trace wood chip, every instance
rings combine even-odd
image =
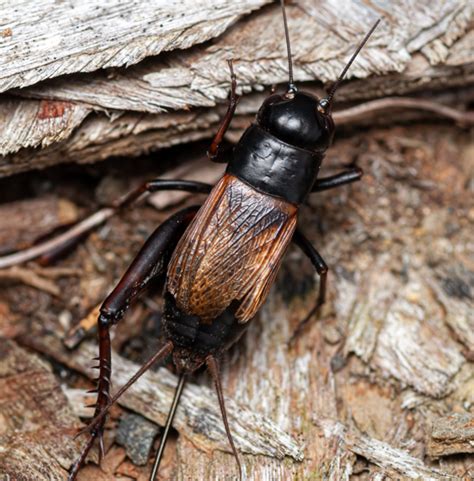
[[[430,481],[444,481],[451,480],[455,481],[457,478],[435,468],[431,468],[420,460],[410,455],[407,451],[395,448],[384,442],[369,437],[354,430],[349,430],[341,423],[325,419],[318,422],[324,431],[326,437],[333,437],[341,441],[350,450],[356,454],[365,458],[383,469],[386,473],[395,477],[402,475],[404,479],[408,479]]]
[[[432,457],[437,457],[463,453],[474,453],[474,415],[466,413],[465,414],[453,413],[452,415],[434,419],[430,438],[427,446],[428,455]]]
[[[12,202],[0,205],[0,253],[24,248],[30,245],[39,238],[50,233],[55,229],[63,225],[77,221],[79,213],[77,207],[70,201],[52,196],[44,196],[44,197]],[[15,219],[15,222],[11,223],[11,219]]]
[[[33,271],[31,269],[19,266],[13,266],[11,268],[0,270],[0,281],[19,282],[30,286],[48,293],[54,296],[59,296],[60,290],[58,286],[53,282],[40,276]]]

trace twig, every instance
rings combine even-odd
[[[0,270],[0,281],[4,280],[17,281],[48,293],[55,296],[59,296],[61,291],[60,291],[59,287],[49,280],[41,277],[30,269],[16,266],[6,270]]]
[[[111,208],[104,208],[91,215],[58,236],[32,247],[0,258],[0,269],[23,263],[29,261],[49,252],[61,246],[65,243],[89,231],[103,223],[115,213],[115,210]]]
[[[29,269],[42,277],[56,279],[54,278],[66,277],[79,276],[83,273],[79,268],[65,267],[52,267],[44,268],[34,265],[31,266],[29,266]]]
[[[438,102],[415,98],[405,97],[386,97],[380,99],[369,101],[353,107],[334,112],[333,116],[335,121],[340,125],[348,124],[356,122],[384,110],[397,109],[422,110],[434,113],[440,116],[449,118],[464,126],[474,125],[474,112],[470,111],[465,111],[447,106]]]

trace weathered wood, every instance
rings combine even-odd
[[[113,156],[139,155],[150,150],[213,136],[208,122],[219,114],[216,104],[223,102],[229,90],[229,76],[226,60],[234,57],[240,90],[245,94],[285,80],[287,76],[286,53],[282,35],[274,35],[283,29],[278,5],[268,7],[241,21],[209,46],[201,46],[148,60],[132,68],[117,70],[113,75],[103,72],[82,76],[69,76],[17,91],[19,95],[46,99],[41,103],[26,99],[6,100],[0,115],[0,176],[34,168],[40,168],[63,161],[77,161],[92,162]],[[319,80],[315,87],[322,93],[321,83],[334,80],[371,20],[379,15],[385,15],[384,22],[351,70],[349,77],[364,79],[347,82],[338,92],[338,101],[368,99],[382,96],[469,85],[474,77],[474,59],[470,45],[474,38],[474,32],[469,22],[472,17],[472,6],[460,0],[433,3],[427,1],[408,6],[400,0],[399,4],[390,3],[390,9],[347,1],[344,16],[340,16],[340,3],[301,0],[297,5],[288,7],[297,81]],[[185,109],[204,106],[206,110],[194,112],[196,124],[191,127],[189,115],[181,112],[164,113],[165,109]],[[91,65],[107,58],[102,50],[92,55]],[[117,119],[122,111],[160,114],[156,117],[129,114]],[[113,111],[112,122],[103,114],[91,115],[94,110]],[[52,144],[46,151],[26,148]],[[109,7],[113,19],[114,5],[100,9],[103,14]],[[245,4],[239,12],[248,11],[251,7]],[[155,37],[151,36],[139,40],[145,42]]]
[[[331,480],[472,479],[474,474],[464,453],[472,449],[472,430],[474,334],[472,223],[472,139],[466,131],[443,124],[389,126],[393,118],[413,118],[399,110],[381,111],[385,127],[368,127],[374,116],[356,118],[345,110],[336,121],[364,125],[355,136],[341,129],[324,165],[324,176],[356,160],[366,173],[362,183],[316,196],[303,211],[299,222],[330,265],[328,300],[320,320],[313,322],[292,350],[285,345],[296,324],[314,304],[314,271],[298,250],[290,250],[269,301],[240,343],[224,358],[223,377],[233,430],[243,451],[261,454],[242,455],[247,480],[327,479]],[[126,156],[213,135],[218,123],[228,86],[227,55],[234,44],[240,53],[236,69],[245,91],[257,80],[257,88],[273,79],[285,81],[286,69],[278,7],[269,6],[236,25],[212,44],[152,59],[127,71],[121,68],[111,80],[118,98],[95,90],[73,76],[35,87],[28,95],[38,95],[41,88],[61,87],[60,95],[83,95],[77,104],[62,96],[52,101],[7,97],[3,119],[16,118],[42,132],[30,137],[14,123],[8,125],[9,139],[0,145],[12,154],[0,160],[1,175],[69,161],[93,162],[114,155]],[[371,99],[383,95],[420,91],[420,97],[462,110],[472,102],[472,31],[465,21],[471,16],[469,3],[449,2],[429,3],[391,2],[388,23],[353,73],[362,78],[344,83],[339,99]],[[88,343],[72,354],[58,345],[70,321],[80,320],[105,296],[145,237],[164,218],[146,206],[114,218],[63,263],[81,272],[80,279],[61,279],[59,295],[54,296],[23,285],[3,285],[0,294],[0,333],[9,337],[26,331],[30,345],[89,377],[89,359],[96,356],[96,348]],[[185,392],[182,413],[176,424],[179,434],[168,447],[163,476],[172,479],[234,479],[237,471],[225,437],[213,390],[207,388],[203,376]],[[326,27],[315,21],[318,32],[293,24],[291,36],[302,39],[300,48],[293,38],[298,78],[320,79],[309,87],[322,93],[322,81],[329,81],[347,56],[354,39],[366,28],[368,4],[303,2],[301,6],[317,19],[326,18]],[[123,405],[163,424],[176,379],[161,368],[122,400]],[[146,471],[123,462],[126,453],[110,449],[104,473],[91,466],[84,471],[85,479],[111,481],[121,472],[135,479],[146,479]],[[124,337],[138,335],[147,306],[159,311],[158,298],[148,298],[115,329],[115,346],[124,349]],[[233,142],[248,124],[262,100],[263,93],[254,92],[245,95],[228,137]],[[114,360],[114,390],[130,375],[137,365],[120,356]],[[152,113],[184,98],[201,106],[191,111]],[[267,42],[272,35],[275,50],[257,50],[256,35]],[[90,75],[91,82],[107,91],[108,80],[101,73]],[[309,14],[299,7],[288,7],[291,23]],[[162,209],[184,199],[150,198]],[[127,112],[113,110],[110,118],[96,110],[113,105]],[[70,432],[61,441],[61,452],[71,446]],[[138,96],[126,96],[124,86],[132,85]],[[201,426],[206,415],[212,429],[209,435]],[[260,21],[269,18],[269,34],[264,33]],[[324,47],[312,50],[305,47],[316,40]],[[378,75],[382,66],[401,70]],[[351,12],[339,20],[341,7]],[[37,115],[44,110],[49,114],[40,122]],[[203,59],[214,61],[206,72]],[[244,32],[252,42],[244,49]],[[115,429],[106,430],[111,442]],[[469,117],[460,112],[456,122]]]
[[[397,378],[403,385],[411,386],[421,393],[436,397],[444,396],[453,388],[451,384],[453,377],[460,369],[465,360],[455,342],[449,338],[449,334],[444,322],[444,308],[437,303],[427,282],[435,282],[432,271],[413,272],[408,280],[398,278],[390,273],[390,269],[383,258],[379,262],[364,271],[362,282],[357,283],[356,292],[348,282],[338,301],[344,311],[350,306],[344,305],[350,299],[365,299],[364,303],[355,303],[355,308],[346,311],[349,333],[345,345],[345,353],[353,352],[377,369],[385,376]],[[437,332],[440,336],[433,338],[433,332]],[[379,289],[380,283],[384,284],[384,290]]]
[[[196,446],[207,452],[211,452],[215,449],[230,451],[215,394],[211,389],[191,383],[187,383],[173,425]],[[229,419],[233,426],[235,443],[243,452],[264,455],[281,459],[288,455],[299,461],[304,457],[297,442],[289,436],[272,422],[246,408],[239,406],[229,398],[227,404]],[[135,411],[160,425],[164,425],[173,397],[178,378],[165,369],[161,368],[156,372],[149,371],[120,398],[119,404]],[[57,338],[45,335],[41,338],[22,336],[22,342],[50,356],[71,368],[86,375],[92,380],[98,374],[90,367],[91,361],[96,355],[96,346],[86,342],[72,353],[61,346]],[[113,384],[117,390],[128,381],[132,374],[138,370],[139,366],[114,353],[112,361],[114,371]]]
[[[319,423],[324,432],[326,437],[336,439],[345,447],[354,453],[364,457],[383,469],[385,474],[396,477],[401,475],[406,479],[420,479],[428,481],[446,481],[459,479],[455,476],[452,476],[438,469],[431,468],[412,456],[406,451],[394,448],[388,444],[369,437],[355,431],[348,431],[344,425],[330,420],[321,420]]]
[[[447,324],[452,330],[456,339],[464,345],[466,349],[465,355],[470,359],[474,361],[474,326],[473,313],[474,305],[470,301],[474,298],[473,291],[473,284],[472,271],[467,267],[461,264],[451,264],[447,266],[440,266],[436,271],[434,277],[428,277],[429,285],[438,301],[445,311]],[[468,155],[474,153],[473,149]]]
[[[73,414],[49,365],[38,357],[20,348],[13,342],[0,339],[0,475],[5,479],[22,481],[39,480],[64,481],[68,468],[78,454],[78,444],[71,439],[71,435],[81,424]]]
[[[465,36],[473,37],[469,25],[472,15],[471,6],[459,0],[433,2],[425,0],[409,7],[402,1],[392,2],[385,7],[346,1],[343,17],[340,2],[328,1],[299,0],[298,4],[287,7],[294,63],[294,77],[297,82],[316,80],[326,83],[336,79],[356,46],[377,17],[382,17],[383,21],[348,73],[348,78],[382,77],[387,89],[400,93],[399,85],[405,84],[405,90],[427,84],[442,76],[446,85],[466,84],[472,71],[453,77],[454,68],[474,62],[474,53],[466,45]],[[189,51],[176,53],[163,60],[159,58],[127,70],[120,71],[111,79],[104,72],[76,79],[60,79],[22,91],[21,95],[86,103],[100,109],[130,110],[154,113],[159,113],[166,109],[180,109],[192,107],[211,107],[224,100],[228,94],[230,78],[226,60],[232,57],[239,88],[244,93],[286,81],[288,76],[287,61],[280,7],[274,5],[240,22],[210,46],[200,46]],[[381,84],[377,95],[371,90],[371,82],[378,79],[368,79],[358,97],[341,89],[337,99],[368,98],[380,95]],[[396,72],[400,75],[383,77]]]
[[[162,148],[212,137],[217,130],[226,107],[220,106],[214,109],[195,109],[189,112],[180,111],[164,114],[145,114],[131,112],[111,119],[104,115],[88,117],[82,124],[68,139],[40,150],[36,149],[22,149],[18,152],[0,157],[0,177],[32,169],[43,168],[65,162],[90,163],[113,157],[137,156]],[[335,123],[348,124],[365,124],[371,119],[382,118],[386,124],[387,112],[394,111],[398,113],[406,110],[430,117],[433,112],[446,116],[442,110],[459,104],[463,106],[474,98],[474,91],[468,89],[462,96],[461,102],[453,95],[441,94],[438,101],[434,95],[431,101],[433,109],[425,110],[421,101],[418,107],[416,99],[409,100],[405,106],[401,99],[390,104],[386,99],[380,99],[381,108],[365,103],[357,107],[334,112]],[[264,94],[254,94],[245,97],[239,106],[235,117],[227,134],[227,138],[235,143],[253,119],[264,98]],[[474,113],[454,108],[448,117],[464,125],[472,125],[474,121]],[[403,119],[402,115],[398,114],[396,119]]]
[[[44,147],[67,139],[82,122],[91,111],[87,106],[61,101],[40,101],[24,100],[19,102],[17,99],[6,96],[0,99],[0,108],[2,112],[0,119],[0,127],[2,134],[0,141],[0,154],[13,153],[23,148],[34,147]]]
[[[55,100],[23,100],[9,98],[3,101],[0,117],[0,154],[5,157],[0,160],[9,167],[3,170],[7,174],[23,169],[24,157],[30,159],[31,167],[43,167],[42,162],[37,157],[49,157],[48,165],[57,163],[62,160],[75,160],[76,156],[72,156],[67,145],[44,153],[37,150],[28,150],[17,156],[10,155],[26,147],[44,147],[69,138],[77,128],[79,138],[84,137],[84,158],[88,158],[86,144],[90,125],[94,125],[103,136],[113,130],[110,127],[106,130],[102,124],[114,124],[121,136],[137,135],[137,131],[123,132],[120,126],[123,119],[114,114],[111,119],[102,114],[89,118],[87,123],[81,128],[82,121],[93,112],[93,107],[83,103]],[[338,100],[361,100],[389,94],[390,95],[416,92],[423,88],[450,88],[470,84],[474,79],[474,67],[469,66],[461,69],[457,67],[429,68],[425,70],[414,69],[416,74],[397,74],[357,81],[352,81],[342,86],[338,92]],[[154,128],[150,121],[161,130],[164,123],[172,126],[177,125],[189,118],[188,114],[170,112],[148,117],[149,130]],[[266,95],[245,95],[236,113],[255,113]],[[92,161],[123,153],[108,151],[108,139],[104,137],[104,151],[101,156],[94,152],[88,161]],[[174,129],[170,129],[170,138],[168,143],[183,143],[193,139],[188,136],[187,128],[183,130],[181,138],[176,139]],[[469,90],[452,99],[456,104],[467,105],[472,95]],[[150,148],[161,148],[165,146],[166,132],[162,132]],[[324,90],[316,85],[305,85],[305,89],[312,91],[319,96],[324,95]],[[148,109],[146,100],[141,98],[130,110]],[[211,118],[222,114],[222,107],[209,110],[206,116]],[[143,116],[130,114],[133,119],[133,125],[141,124]],[[132,155],[143,153],[144,149],[138,149],[139,142],[131,151]],[[211,137],[204,120],[202,136]],[[193,130],[200,130],[199,110],[195,118],[197,124]],[[128,94],[134,89],[131,84],[127,89]],[[347,122],[355,122],[356,118],[348,118]],[[106,91],[110,88],[104,84],[102,89]],[[136,91],[133,98],[137,97]]]
[[[52,145],[44,149],[22,149],[16,154],[0,157],[0,176],[8,175],[35,168],[42,168],[64,162],[93,162],[106,159],[112,156],[136,156],[160,148],[167,147],[181,143],[212,137],[219,121],[218,112],[197,110],[192,112],[177,112],[171,115],[134,114],[130,113],[111,119],[104,115],[86,118],[80,129],[76,129],[67,140]]]
[[[226,0],[181,0],[174,2],[155,0],[147,2],[136,0],[125,2],[118,0],[103,2],[96,0],[83,0],[79,2],[56,2],[52,0],[44,0],[32,3],[27,0],[19,1],[12,0],[2,3],[0,10],[2,21],[0,28],[0,55],[2,59],[2,71],[0,75],[0,91],[30,85],[45,79],[70,73],[89,72],[102,68],[132,65],[151,55],[156,55],[163,51],[186,48],[219,35],[242,15],[263,5],[269,0],[245,0],[238,2]]]
[[[430,439],[428,443],[428,454],[433,457],[445,456],[462,453],[474,453],[474,417],[470,414],[461,414],[453,413],[452,415],[442,418],[438,418],[434,420]]]
[[[257,429],[246,413],[252,412],[256,419],[271,419],[277,441],[284,432],[303,449],[304,459],[300,463],[262,455],[242,456],[248,480],[327,479],[461,479],[472,476],[464,458],[453,458],[448,454],[450,447],[461,453],[469,446],[469,429],[432,430],[438,421],[456,412],[466,416],[474,402],[473,365],[469,363],[473,333],[471,211],[468,181],[472,174],[472,141],[466,132],[441,124],[375,128],[338,139],[325,165],[340,166],[356,159],[366,173],[361,183],[313,197],[301,215],[300,224],[330,265],[328,302],[319,321],[315,320],[292,350],[285,345],[296,324],[312,306],[315,298],[312,268],[299,251],[291,248],[268,303],[250,326],[249,331],[224,361],[223,378],[234,430],[245,453],[249,450],[248,442],[258,436],[260,452],[275,449],[266,433],[249,433]],[[173,468],[168,467],[170,479],[234,479],[237,467],[228,450],[213,391],[193,384],[183,407],[184,417],[177,425],[179,434]],[[139,245],[122,231],[125,222],[115,217],[112,225],[86,240],[87,252],[105,253],[101,269],[81,250],[69,262],[85,267],[80,284],[69,286],[60,309],[74,310],[68,299],[73,295],[91,308],[103,297],[122,270]],[[64,350],[42,327],[46,317],[50,332],[61,333],[54,311],[42,309],[33,317],[40,330],[29,330],[30,345],[88,376],[88,359],[95,356],[96,349],[89,343],[73,354]],[[161,369],[122,401],[124,405],[162,424],[176,379]],[[137,367],[121,357],[115,361],[113,378],[115,390]],[[137,232],[150,209],[138,206],[139,211],[129,213],[130,232]],[[209,421],[216,429],[211,439],[196,427],[197,419],[209,409]],[[116,327],[116,339],[138,327],[136,316]],[[445,453],[441,462],[427,457],[428,445]],[[187,409],[196,393],[204,398],[197,411]],[[240,408],[245,414],[245,431],[237,417]],[[173,444],[167,454],[172,457],[175,449]]]

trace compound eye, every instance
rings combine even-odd
[[[319,101],[318,104],[317,108],[318,112],[324,115],[327,115],[329,112],[330,103],[328,99],[324,98]]]

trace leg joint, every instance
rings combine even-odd
[[[115,314],[111,312],[101,308],[100,313],[98,319],[98,324],[99,328],[108,328],[112,326],[115,322],[115,320],[118,316]]]
[[[329,269],[327,265],[323,265],[325,266],[319,266],[318,270],[318,274],[321,275],[327,275]]]

